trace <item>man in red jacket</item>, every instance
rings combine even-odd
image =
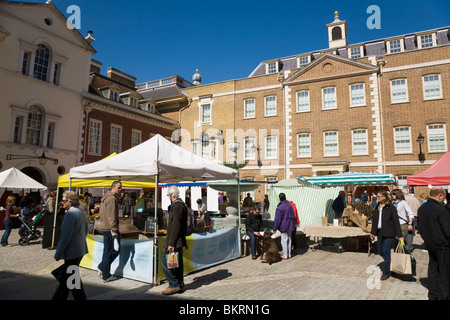
[[[299,226],[300,222],[298,212],[296,206],[296,205],[293,201],[289,201],[294,210],[295,218],[295,227],[297,227]],[[296,235],[296,228],[295,229],[291,235],[292,242],[292,246],[293,250],[296,250],[297,248]]]

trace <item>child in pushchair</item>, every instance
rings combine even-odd
[[[41,232],[37,229],[37,225],[39,221],[45,213],[45,209],[44,209],[36,215],[33,219],[32,221],[21,215],[20,214],[19,218],[23,224],[19,230],[20,239],[19,240],[19,244],[23,246],[28,245],[29,241],[38,240],[41,236]]]

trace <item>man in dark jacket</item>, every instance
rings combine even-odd
[[[332,208],[335,213],[335,218],[341,218],[341,217],[346,206],[345,201],[345,191],[340,191],[338,196],[334,201],[332,205]]]
[[[162,291],[162,294],[169,295],[179,292],[181,292],[184,286],[183,273],[184,273],[183,266],[183,247],[187,247],[185,235],[187,224],[187,208],[183,201],[179,197],[179,191],[177,187],[171,186],[168,190],[168,196],[172,202],[169,211],[167,232],[164,247],[165,249],[161,259],[162,266],[164,274],[169,283],[169,287]],[[178,258],[179,268],[168,268],[167,263],[167,254],[178,253]]]
[[[250,244],[252,259],[255,260],[256,258],[256,239],[260,237],[261,236],[260,232],[263,231],[262,228],[262,217],[260,214],[260,209],[255,206],[249,213],[246,218],[246,234],[249,236],[250,240]]]
[[[430,300],[446,300],[450,299],[450,213],[443,205],[444,200],[446,195],[445,190],[441,187],[432,187],[430,194],[430,198],[418,209],[418,215],[420,223],[419,230],[429,254],[428,277],[428,296]]]

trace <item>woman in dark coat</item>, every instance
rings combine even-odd
[[[390,200],[386,191],[382,190],[377,193],[378,206],[375,209],[372,221],[371,239],[374,240],[375,235],[377,237],[378,251],[384,260],[384,265],[382,269],[382,273],[381,280],[385,280],[389,278],[391,274],[390,269],[391,253],[391,249],[396,236],[397,236],[401,242],[403,239],[400,227],[398,214],[395,206]]]

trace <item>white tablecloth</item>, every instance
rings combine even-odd
[[[338,227],[334,226],[310,225],[305,225],[299,229],[304,232],[307,237],[313,237],[336,238],[354,237],[361,236],[369,236],[371,233],[367,233],[358,227],[348,227],[342,226]]]

